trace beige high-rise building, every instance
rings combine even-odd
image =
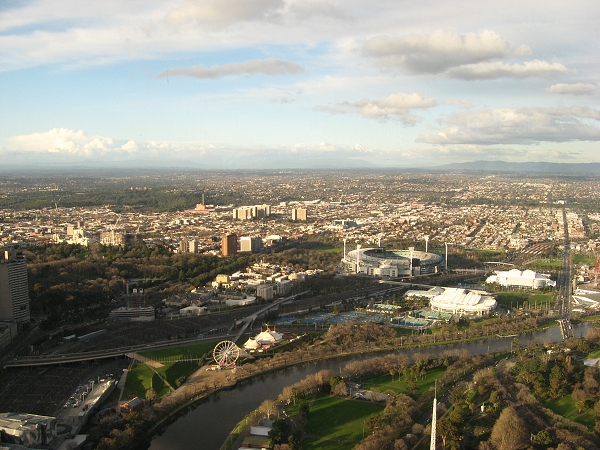
[[[291,213],[291,217],[293,221],[307,221],[307,210],[304,208],[293,208]]]
[[[197,253],[197,247],[198,249],[197,240],[195,239],[182,239],[180,240],[179,251],[181,253]]]
[[[263,247],[262,239],[259,237],[249,237],[245,236],[240,238],[240,252],[246,252],[257,253],[261,251]]]

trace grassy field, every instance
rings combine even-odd
[[[306,431],[309,436],[302,443],[304,450],[320,449],[337,450],[351,450],[363,437],[363,422],[371,415],[382,410],[382,406],[374,403],[327,396],[315,398],[310,407]]]
[[[582,254],[574,254],[573,257],[573,263],[576,264],[584,264],[588,265],[593,266],[595,265],[596,261],[594,257]]]
[[[391,390],[397,393],[404,393],[408,394],[410,392],[403,376],[394,376],[394,382],[390,374],[385,374],[367,381],[363,384],[365,389],[374,389],[383,392]],[[424,377],[416,382],[417,388],[416,393],[421,394],[427,392],[434,385],[436,380],[442,376],[445,371],[445,368],[437,368],[428,371]]]
[[[155,369],[158,374],[145,364],[137,364],[128,374],[124,390],[124,397],[135,395],[145,398],[146,392],[152,385],[159,399],[171,393],[169,387],[163,379],[174,388],[178,387],[186,378],[203,364],[203,360],[193,361],[167,362],[171,360],[190,358],[203,358],[206,354],[210,354],[217,342],[203,342],[162,349],[156,349],[140,352],[141,356],[160,362],[164,365]]]
[[[138,364],[128,372],[123,395],[123,398],[129,398],[133,396],[137,396],[141,398],[145,398],[147,390],[152,386],[158,398],[162,398],[170,393],[168,386],[166,386],[161,378],[149,367],[145,364]]]
[[[178,388],[186,378],[202,365],[195,361],[191,361],[189,362],[184,362],[168,363],[161,367],[155,369],[173,388]]]
[[[570,394],[552,401],[547,402],[545,406],[557,414],[558,414],[585,426],[591,431],[593,431],[595,424],[595,418],[592,410],[586,410],[580,415]]]
[[[531,262],[527,264],[528,268],[532,268],[544,270],[557,270],[561,268],[562,264],[562,259],[557,258],[555,259],[538,259]]]
[[[518,292],[514,292],[502,292],[495,295],[498,302],[501,306],[508,307],[523,307],[524,303],[527,302],[526,309],[534,309],[537,305],[537,309],[544,308],[549,303],[551,308],[554,302],[554,292],[540,293]]]

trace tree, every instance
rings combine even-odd
[[[348,393],[346,384],[344,381],[340,381],[342,382],[337,383],[334,388],[332,394],[336,396],[343,397],[345,397]]]
[[[549,380],[549,393],[552,398],[556,398],[561,397],[564,393],[567,381],[565,370],[559,365],[555,365],[552,369],[550,373]]]
[[[496,410],[499,408],[502,402],[501,397],[499,391],[492,391],[489,398],[489,402],[491,403],[493,409]]]
[[[277,403],[273,400],[269,399],[265,399],[261,404],[258,409],[258,411],[264,414],[266,414],[268,419],[270,419],[271,414],[273,414],[276,408]]]
[[[447,418],[445,418],[438,422],[437,427],[437,433],[442,437],[442,443],[443,447],[446,447],[447,441],[451,440],[455,440],[459,437],[457,425],[453,422]]]
[[[530,434],[524,421],[519,415],[513,407],[507,407],[501,413],[492,430],[490,437],[490,441],[495,445],[498,450],[513,450],[526,444],[530,438]]]
[[[532,439],[533,442],[536,443],[544,445],[548,445],[552,443],[552,438],[549,433],[545,430],[542,430],[536,434]]]
[[[271,438],[272,446],[276,444],[281,444],[283,441],[286,434],[288,430],[288,425],[286,421],[280,418],[278,418],[273,422],[271,430],[269,432],[269,437]]]
[[[152,402],[156,399],[157,395],[153,387],[151,387],[146,391],[145,395],[145,399],[148,400],[150,405],[152,405]]]

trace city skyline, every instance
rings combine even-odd
[[[97,5],[39,0],[2,7],[0,11],[0,92],[5,106],[0,113],[0,155],[4,165],[134,165],[219,169],[428,167],[448,163],[479,160],[574,162],[598,161],[596,148],[600,137],[598,99],[598,62],[596,52],[598,10],[591,1],[561,2],[506,2],[490,6],[465,0],[451,5],[428,2],[418,5],[407,2],[367,2],[255,0],[244,1],[103,2]]]

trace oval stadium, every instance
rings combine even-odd
[[[387,250],[381,246],[376,248],[358,248],[347,253],[342,260],[345,270],[354,273],[360,273],[377,277],[388,277],[392,278],[408,276],[414,276],[437,273],[442,271],[444,266],[444,258],[440,254],[414,250]]]

